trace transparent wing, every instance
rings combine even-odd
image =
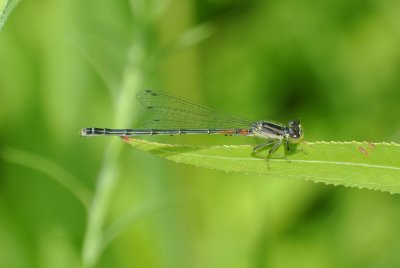
[[[159,129],[198,129],[221,128],[249,128],[254,122],[239,116],[218,112],[212,109],[183,98],[173,95],[168,93],[150,90],[146,90],[138,93],[137,97],[138,101],[143,105],[144,109],[139,112],[142,128]]]

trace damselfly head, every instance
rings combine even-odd
[[[298,143],[303,139],[303,135],[304,136],[302,127],[299,121],[297,120],[290,120],[288,124],[289,133],[288,138],[291,143]]]

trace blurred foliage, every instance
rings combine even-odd
[[[387,0],[291,1],[198,0],[108,1],[51,0],[38,2],[22,1],[9,17],[0,35],[0,146],[6,145],[46,159],[96,193],[105,148],[120,141],[106,138],[84,139],[78,136],[79,128],[94,126],[115,126],[116,119],[134,124],[134,115],[138,108],[133,99],[119,100],[130,67],[142,66],[140,86],[167,90],[217,108],[255,119],[271,119],[281,122],[300,117],[305,128],[307,140],[337,140],[400,141],[399,99],[400,43],[400,2]],[[119,155],[116,167],[118,180],[103,228],[117,235],[104,249],[95,267],[396,267],[400,264],[399,197],[365,190],[357,190],[296,181],[275,180],[271,177],[258,177],[229,174],[172,163],[130,148]],[[48,176],[55,171],[43,173],[25,166],[10,163],[0,159],[0,267],[79,267],[88,221],[87,211],[73,194]],[[216,137],[151,137],[152,140],[197,144],[232,144],[255,143],[251,139]],[[112,229],[127,214],[133,222],[125,231]],[[117,114],[119,101],[132,103],[132,112]]]
[[[1,30],[8,17],[10,14],[20,1],[21,0],[9,0],[11,1],[5,0],[0,0],[0,30]]]

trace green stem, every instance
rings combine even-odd
[[[83,251],[83,263],[85,267],[91,267],[95,265],[101,252],[103,241],[103,228],[105,220],[112,198],[116,186],[118,182],[118,161],[123,145],[118,139],[114,139],[108,144],[103,161],[103,165],[98,178],[98,183],[93,201],[89,211],[89,215],[88,224],[84,240]],[[144,75],[142,65],[145,54],[140,43],[136,42],[130,49],[128,57],[128,63],[124,72],[122,87],[115,105],[115,119],[114,121],[116,126],[123,126],[130,125],[132,112],[131,107],[135,93],[141,88]]]

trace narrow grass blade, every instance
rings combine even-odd
[[[34,154],[20,150],[10,147],[4,147],[0,152],[0,157],[9,162],[31,168],[41,172],[47,175],[59,183],[66,188],[81,201],[87,210],[92,197],[90,191],[78,180],[70,174],[67,171],[50,160]]]

